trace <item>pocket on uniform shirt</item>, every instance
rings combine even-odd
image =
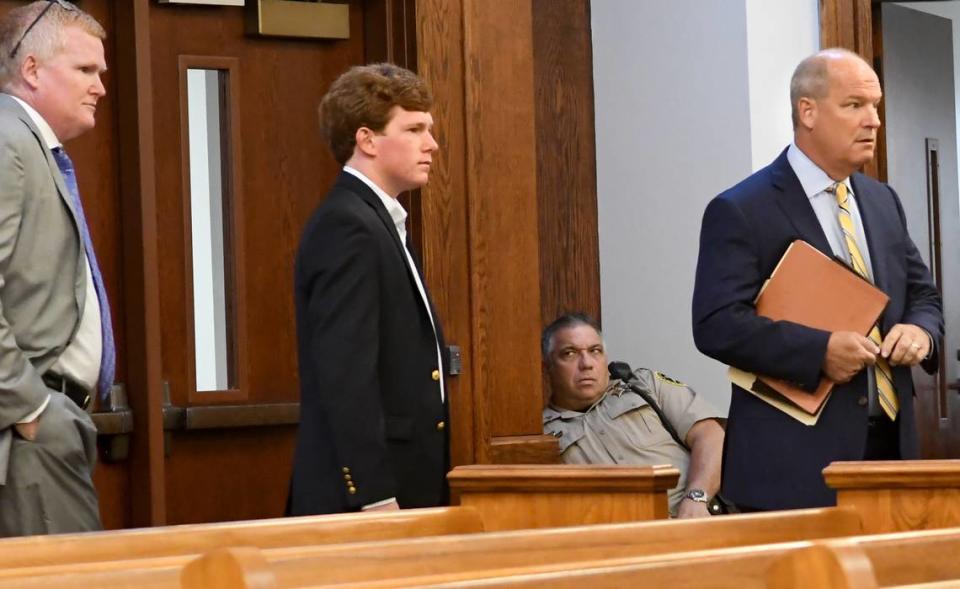
[[[408,417],[403,417],[385,416],[385,435],[388,440],[409,440],[413,438],[414,420]]]

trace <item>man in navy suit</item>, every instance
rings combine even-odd
[[[426,184],[437,145],[432,134],[431,95],[423,80],[408,70],[389,64],[353,67],[334,82],[320,105],[321,130],[342,170],[327,197],[306,224],[299,248],[294,276],[301,389],[301,422],[298,432],[288,510],[293,515],[435,506],[447,502],[448,433],[441,358],[442,332],[406,232],[406,212],[396,197]]]
[[[738,368],[790,381],[812,391],[823,376],[838,384],[815,426],[805,426],[734,385],[725,440],[722,488],[723,495],[749,511],[833,505],[836,496],[824,483],[821,470],[834,460],[918,458],[918,441],[914,418],[911,367],[919,364],[930,373],[936,369],[943,324],[941,299],[929,273],[907,231],[902,204],[893,189],[856,171],[874,156],[879,121],[878,106],[882,93],[878,78],[869,65],[853,52],[830,48],[803,60],[790,80],[794,141],[774,162],[712,200],[704,213],[693,303],[693,329],[697,347],[707,355]],[[876,341],[854,332],[826,332],[786,321],[772,321],[757,315],[752,302],[789,244],[796,239],[803,239],[828,255],[844,259],[891,298],[879,322]],[[886,374],[895,392],[882,388]]]

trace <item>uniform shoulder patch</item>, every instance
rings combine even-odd
[[[682,382],[664,374],[664,373],[657,371],[654,372],[656,379],[676,386],[683,387],[687,386]]]

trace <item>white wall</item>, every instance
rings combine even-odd
[[[788,79],[798,60],[817,49],[817,0],[593,0],[591,5],[594,66],[601,288],[604,331],[611,358],[654,368],[686,382],[724,409],[729,405],[729,390],[723,366],[699,354],[692,341],[690,309],[702,212],[710,198],[773,159],[790,139]]]
[[[818,3],[814,0],[746,0],[747,39],[750,104],[752,168],[756,170],[765,166],[775,159],[792,138],[792,125],[790,117],[789,82],[794,68],[802,59],[819,50],[819,28]]]

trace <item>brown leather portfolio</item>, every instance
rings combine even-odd
[[[825,255],[805,241],[796,240],[789,246],[755,301],[757,314],[775,320],[784,320],[828,331],[852,331],[866,336],[881,315],[889,300],[887,295],[840,261]],[[813,393],[779,379],[758,375],[760,381],[812,416],[818,414],[829,395],[834,383],[824,378]],[[770,394],[759,384],[752,392]]]

